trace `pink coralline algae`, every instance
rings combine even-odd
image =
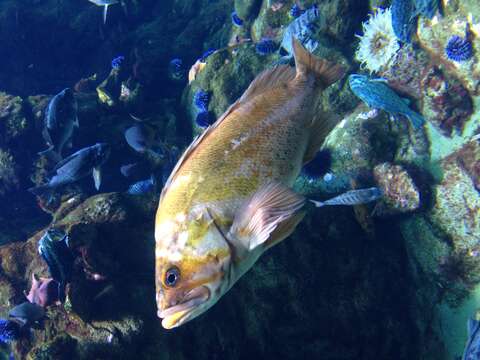
[[[465,123],[473,112],[473,103],[468,92],[458,80],[454,79],[447,79],[444,73],[437,68],[432,68],[423,80],[423,107],[422,112],[427,120],[431,121],[445,136],[451,137],[454,130],[461,134]]]
[[[408,212],[415,210],[420,207],[420,194],[412,179],[405,169],[401,166],[388,163],[384,163],[374,167],[374,177],[378,187],[384,192],[383,201],[379,202],[374,212],[378,215],[390,215]]]

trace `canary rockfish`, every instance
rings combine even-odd
[[[216,303],[257,260],[262,253],[291,234],[304,215],[305,198],[290,189],[304,164],[311,160],[337,121],[334,116],[316,112],[313,105],[320,92],[343,76],[344,70],[342,66],[314,57],[295,39],[293,45],[296,68],[280,65],[265,71],[256,77],[242,96],[211,126],[204,131],[186,150],[173,170],[162,191],[156,216],[155,234],[156,242],[156,297],[159,317],[163,319],[162,326],[167,329],[179,326],[203,313]]]

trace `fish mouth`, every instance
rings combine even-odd
[[[166,329],[170,329],[181,325],[191,318],[189,315],[200,305],[206,302],[210,299],[210,291],[208,287],[204,286],[200,286],[187,292],[182,302],[164,309],[158,311],[158,317],[162,318],[162,326]]]

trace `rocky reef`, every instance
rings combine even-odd
[[[480,202],[479,55],[480,7],[475,0],[450,0],[431,18],[420,16],[410,44],[397,41],[389,9],[390,1],[304,0],[195,1],[179,0],[162,2],[126,0],[110,6],[106,24],[102,23],[102,9],[90,3],[45,1],[20,4],[11,0],[0,3],[1,32],[16,34],[0,40],[3,49],[11,54],[0,77],[4,92],[0,93],[0,199],[3,203],[0,218],[0,288],[0,316],[6,319],[11,308],[26,301],[33,279],[56,277],[38,250],[39,242],[49,228],[66,233],[73,264],[66,286],[66,299],[62,302],[44,302],[46,317],[0,349],[20,359],[245,359],[251,357],[293,359],[304,357],[331,359],[450,359],[461,355],[466,339],[466,319],[478,306],[480,255]],[[260,72],[280,63],[292,63],[291,53],[279,48],[289,24],[315,4],[319,16],[304,29],[316,55],[344,65],[351,72],[365,73],[387,85],[425,119],[425,126],[414,128],[406,117],[368,108],[355,95],[344,78],[315,99],[317,114],[336,113],[340,120],[321,148],[324,169],[314,176],[301,172],[294,189],[311,198],[323,200],[348,190],[376,186],[384,193],[379,202],[351,207],[327,207],[310,211],[291,237],[271,250],[209,312],[177,329],[164,331],[156,314],[154,283],[154,220],[159,192],[171,169],[165,156],[185,147],[236,100]],[[101,141],[111,144],[112,154],[104,166],[101,189],[97,192],[89,176],[43,196],[35,197],[26,190],[47,181],[55,162],[37,153],[47,148],[41,132],[52,96],[67,87],[74,89],[79,127],[74,130],[68,154]],[[138,181],[153,174],[159,181],[151,192],[140,195],[126,194],[133,181],[118,170],[125,164],[139,164],[148,169]],[[126,137],[126,130],[136,125],[153,133],[143,151],[134,148]],[[35,57],[44,42],[55,44],[47,57]],[[233,10],[242,22],[231,23]],[[208,95],[197,101],[199,90]]]

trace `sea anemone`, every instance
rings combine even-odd
[[[112,60],[111,65],[113,69],[117,69],[118,70],[121,66],[125,58],[125,57],[121,55],[117,57],[116,57]]]
[[[267,38],[265,38],[256,44],[255,49],[258,54],[263,55],[267,55],[273,53],[277,48],[277,47],[276,43],[272,40]]]
[[[201,89],[194,94],[194,98],[193,101],[195,106],[202,112],[202,111],[206,111],[208,110],[208,106],[210,99],[210,95],[205,91]]]
[[[457,35],[453,35],[449,40],[445,48],[445,53],[448,59],[459,62],[467,60],[472,57],[473,53],[472,45],[470,40],[467,36],[463,38]]]
[[[360,40],[358,49],[355,55],[356,60],[360,62],[371,72],[375,72],[385,68],[394,57],[399,49],[399,45],[392,27],[391,14],[390,8],[385,9],[379,9],[375,14],[370,16],[369,20],[363,24],[363,36],[358,36]]]

